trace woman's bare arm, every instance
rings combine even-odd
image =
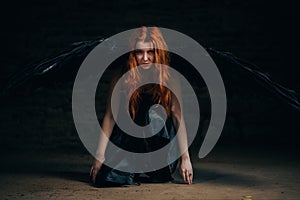
[[[115,123],[115,121],[112,115],[111,110],[108,110],[105,114],[103,120],[101,128],[102,127],[103,134],[100,134],[100,136],[97,150],[96,155],[96,159],[102,162],[104,162],[104,158],[105,152],[108,142],[113,130]]]
[[[180,173],[184,181],[190,184],[192,184],[193,176],[193,170],[192,166],[188,149],[188,145],[187,134],[186,128],[182,112],[182,110],[180,102],[182,102],[180,94],[181,94],[181,89],[178,80],[173,77],[173,81],[172,83],[178,96],[175,96],[175,94],[171,93],[171,106],[172,120],[176,130],[177,130],[178,140],[179,149],[181,154],[180,165],[179,167]]]
[[[91,168],[90,172],[90,176],[93,183],[95,183],[96,176],[99,171],[100,170],[102,165],[105,160],[105,151],[107,147],[108,142],[113,130],[115,123],[116,123],[113,116],[111,106],[111,96],[119,76],[119,74],[117,73],[110,84],[109,94],[107,99],[106,110],[102,123],[101,128],[102,128],[102,132],[100,135],[97,149],[95,159]]]
[[[182,158],[189,157],[188,148],[187,134],[185,125],[184,118],[181,122],[181,109],[179,103],[179,102],[175,96],[175,95],[172,94],[172,104],[171,108],[172,116],[172,120],[178,135],[178,142],[181,155]],[[183,124],[180,124],[181,123]]]

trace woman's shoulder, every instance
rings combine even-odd
[[[169,74],[168,85],[169,85],[172,92],[179,93],[177,92],[181,93],[181,78],[178,74],[173,71],[170,71]]]

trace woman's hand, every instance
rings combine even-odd
[[[193,176],[193,170],[191,162],[189,157],[181,157],[180,165],[179,167],[180,173],[182,177],[184,182],[190,184],[192,184]]]
[[[90,180],[93,181],[91,182],[95,184],[96,180],[97,173],[99,172],[104,161],[105,160],[104,157],[100,159],[98,160],[99,159],[95,159],[91,167],[90,172]]]

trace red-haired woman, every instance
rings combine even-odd
[[[167,115],[164,128],[152,137],[145,139],[133,137],[125,133],[117,126],[113,116],[111,106],[110,106],[112,91],[115,85],[116,81],[112,81],[111,86],[107,109],[102,124],[102,129],[106,137],[101,137],[99,143],[96,157],[91,168],[90,175],[92,182],[97,186],[103,187],[108,186],[128,185],[142,177],[151,182],[168,182],[173,180],[172,175],[177,165],[176,161],[161,169],[156,170],[143,174],[126,172],[111,168],[104,164],[104,160],[113,159],[118,156],[110,155],[110,158],[105,158],[105,152],[108,146],[108,139],[121,148],[129,151],[141,153],[149,152],[157,150],[169,143],[175,135],[176,130],[178,130],[181,114],[179,102],[173,93],[167,88],[162,85],[171,78],[168,68],[162,66],[169,66],[170,57],[168,52],[166,43],[160,31],[157,27],[140,27],[133,35],[130,41],[132,49],[130,53],[125,71],[131,70],[128,74],[123,83],[131,91],[126,92],[125,96],[132,93],[131,97],[127,97],[129,100],[129,113],[136,124],[143,126],[149,124],[149,108],[155,104],[159,104],[164,107]],[[179,162],[179,170],[184,182],[191,184],[193,177],[193,171],[187,146],[187,136],[186,129],[184,128],[178,131],[178,143],[181,155]],[[141,73],[143,71],[152,71],[157,84],[147,84],[135,90],[135,86],[141,81],[148,78]],[[135,164],[126,162],[126,158],[120,161],[122,166],[131,165]]]

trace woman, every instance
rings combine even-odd
[[[172,78],[167,68],[161,66],[169,66],[169,53],[162,49],[168,49],[160,30],[156,27],[142,27],[133,34],[130,43],[132,48],[125,71],[132,70],[128,74],[123,84],[132,90],[137,83],[142,80],[147,79],[147,77],[142,75],[141,71],[153,71],[153,75],[159,84],[148,84],[139,88],[132,93],[131,97],[126,96],[129,100],[129,112],[135,123],[141,126],[146,126],[149,122],[149,108],[154,104],[159,104],[164,107],[168,118],[165,122],[165,128],[153,137],[144,139],[132,137],[123,132],[116,124],[112,112],[111,106],[110,106],[112,91],[117,80],[122,74],[112,81],[106,112],[102,124],[102,129],[106,137],[100,137],[96,158],[93,163],[90,172],[91,181],[98,186],[109,186],[130,184],[136,180],[141,180],[141,174],[134,174],[113,169],[103,164],[105,159],[105,152],[108,145],[108,138],[115,144],[123,149],[136,152],[150,152],[159,149],[170,142],[178,129],[181,115],[179,102],[173,93],[162,84]],[[179,167],[180,173],[185,183],[192,184],[193,175],[193,171],[187,146],[187,134],[184,127],[178,133],[178,143],[181,155],[179,162]],[[148,181],[153,182],[166,182],[173,180],[171,175],[176,167],[176,161],[163,168],[150,172],[144,174]],[[113,159],[113,155],[106,159]],[[122,162],[127,163],[124,159]]]

